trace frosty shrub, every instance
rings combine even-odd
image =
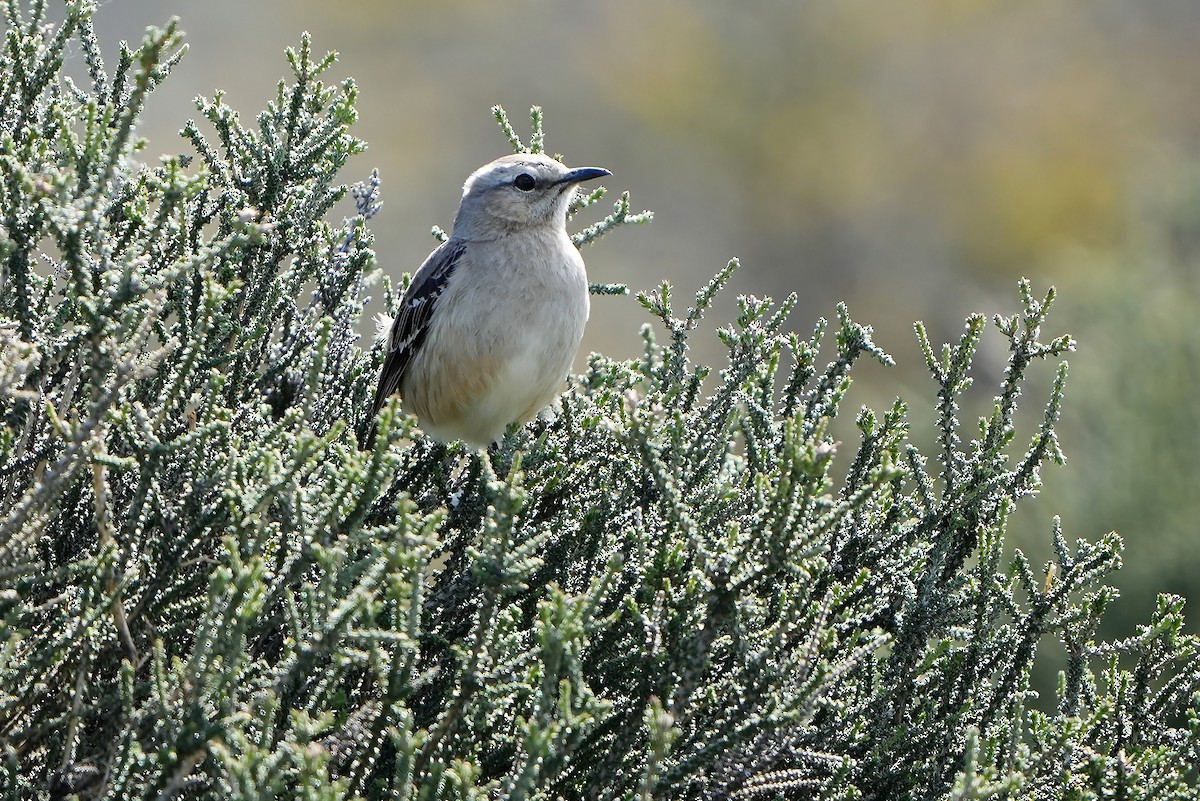
[[[1164,595],[1152,620],[1127,641],[1098,643],[1092,633],[1115,592],[1102,581],[1119,563],[1119,538],[1072,542],[1053,523],[1054,561],[1037,567],[1004,543],[1010,510],[1038,488],[1040,466],[1062,460],[1055,437],[1071,339],[1041,334],[1051,300],[1023,282],[1017,313],[994,322],[971,316],[960,340],[938,350],[917,327],[932,379],[938,446],[923,454],[907,438],[905,403],[877,412],[843,406],[856,361],[890,359],[845,309],[804,337],[788,329],[792,302],[742,297],[736,321],[718,331],[729,357],[716,373],[691,359],[688,342],[736,264],[721,270],[685,311],[667,285],[640,298],[650,318],[639,360],[592,357],[554,415],[513,433],[488,453],[431,444],[393,404],[381,416],[374,450],[355,446],[383,353],[358,336],[376,266],[367,221],[380,208],[378,176],[348,189],[337,178],[363,146],[353,135],[355,85],[322,83],[333,56],[317,57],[303,38],[272,104],[248,125],[218,95],[197,100],[204,123],[183,125],[184,155],[153,159],[135,133],[140,109],[183,52],[172,24],[103,65],[88,2],[71,2],[53,26],[40,1],[5,4],[0,96],[0,791],[6,799],[727,799],[1152,799],[1197,797],[1196,639],[1183,633],[1182,599]],[[959,407],[982,336],[1007,341],[1010,358],[990,412],[965,430]],[[1013,421],[1023,381],[1047,362],[1059,364],[1040,426],[1021,433]],[[1032,695],[1030,667],[1049,644],[1069,655],[1053,698]],[[624,195],[606,219],[576,226],[581,246],[638,217]],[[828,431],[836,415],[856,415],[858,441],[838,444]],[[331,209],[348,191],[358,203],[355,216],[332,223]],[[62,75],[66,50],[81,54],[87,78]],[[399,295],[385,282],[370,311],[393,309]],[[530,149],[542,148],[541,116],[535,109]],[[514,147],[526,147],[501,111],[496,112]]]

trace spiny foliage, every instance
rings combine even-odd
[[[353,137],[355,85],[321,83],[334,57],[315,58],[305,37],[271,106],[247,127],[219,95],[197,102],[211,134],[188,122],[182,133],[196,155],[143,164],[135,131],[140,107],[182,52],[174,24],[151,32],[106,72],[92,31],[90,3],[68,3],[64,23],[48,27],[38,1],[24,11],[8,2],[0,79],[0,716],[0,788],[11,798],[463,799],[468,798],[1196,798],[1198,747],[1196,641],[1183,633],[1182,601],[1164,595],[1152,622],[1126,641],[1096,644],[1094,629],[1115,592],[1101,581],[1120,562],[1118,537],[1069,544],[1055,521],[1055,558],[1042,573],[1003,545],[1012,507],[1037,490],[1042,463],[1063,460],[1054,435],[1066,373],[1061,363],[1041,423],[1017,450],[1016,402],[1031,367],[1071,350],[1069,337],[1041,341],[1052,293],[1039,300],[1023,282],[1021,311],[995,323],[1011,354],[993,409],[965,442],[959,409],[986,320],[972,316],[960,341],[937,352],[917,327],[937,393],[938,447],[927,457],[908,438],[905,403],[856,413],[859,440],[839,481],[832,468],[844,449],[831,435],[858,359],[891,360],[844,308],[805,339],[785,328],[793,302],[740,297],[738,319],[717,332],[730,354],[718,375],[691,360],[690,339],[737,264],[731,261],[679,315],[669,284],[638,298],[667,338],[645,326],[643,357],[626,363],[595,355],[552,415],[511,434],[497,451],[476,453],[428,442],[394,404],[382,414],[373,451],[354,443],[383,353],[356,338],[375,262],[366,221],[380,209],[378,175],[348,190],[335,177],[363,144]],[[1060,641],[1070,658],[1054,699],[1034,699],[1028,672],[1046,640]],[[577,234],[580,245],[637,219],[623,195],[610,216]],[[90,84],[81,88],[60,75],[68,42],[83,52]],[[358,213],[334,225],[324,218],[349,190]],[[544,147],[540,110],[533,110],[530,149]],[[500,109],[496,114],[515,149],[525,148]]]

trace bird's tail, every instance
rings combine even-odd
[[[380,397],[380,388],[377,388],[370,412],[361,421],[358,436],[360,450],[372,450],[377,436],[377,423],[378,413],[382,407],[384,399]]]
[[[381,380],[377,386],[369,414],[363,419],[359,432],[359,440],[360,450],[369,450],[373,448],[377,433],[378,414],[383,408],[391,396],[385,381]]]
[[[358,434],[359,449],[363,451],[368,451],[373,450],[376,438],[376,420],[375,415],[370,415],[361,422]]]

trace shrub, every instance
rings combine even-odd
[[[1119,564],[1119,538],[1070,544],[1054,522],[1055,558],[1039,576],[1021,553],[1005,550],[1005,527],[1014,504],[1037,490],[1041,464],[1062,459],[1054,435],[1067,370],[1061,362],[1042,422],[1019,449],[1013,414],[1027,371],[1072,349],[1070,337],[1041,338],[1053,291],[1040,299],[1022,282],[1020,312],[995,321],[1011,355],[993,407],[965,442],[958,408],[986,322],[971,316],[961,339],[938,352],[917,328],[936,390],[937,448],[927,457],[906,436],[906,404],[857,412],[858,445],[845,447],[830,436],[859,358],[890,359],[843,307],[805,339],[784,327],[792,302],[741,297],[738,319],[718,332],[730,355],[718,374],[690,359],[689,339],[737,263],[731,262],[680,312],[668,284],[639,298],[666,339],[644,327],[644,356],[628,363],[594,355],[557,410],[484,453],[429,443],[393,404],[369,453],[354,444],[382,354],[357,342],[368,279],[376,272],[367,220],[380,208],[378,175],[351,188],[358,214],[334,225],[324,219],[347,190],[336,177],[363,144],[353,137],[355,85],[320,82],[333,57],[315,58],[306,37],[288,56],[293,74],[251,127],[217,96],[197,103],[215,135],[190,122],[181,131],[196,155],[143,163],[135,126],[142,105],[182,53],[174,24],[155,31],[107,72],[93,34],[89,3],[70,2],[62,25],[45,26],[43,2],[10,4],[0,74],[1,257],[0,322],[0,785],[10,798],[305,798],[1192,798],[1197,791],[1196,640],[1182,633],[1181,599],[1164,595],[1151,622],[1125,642],[1094,643],[1093,632],[1115,592],[1101,582]],[[1029,691],[1030,668],[1043,644],[1060,642],[1070,660],[1052,700]],[[580,245],[638,218],[623,195],[611,215],[580,233]],[[62,52],[75,41],[89,71],[84,87],[62,76]],[[530,147],[543,143],[539,111]],[[500,110],[510,141],[524,147]],[[398,300],[384,280],[385,307]]]

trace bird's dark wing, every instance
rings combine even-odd
[[[414,355],[422,345],[427,335],[429,324],[438,300],[466,250],[466,244],[459,242],[447,241],[434,250],[416,272],[404,296],[388,337],[388,352],[381,371],[369,421],[373,419],[391,395],[398,391]]]

